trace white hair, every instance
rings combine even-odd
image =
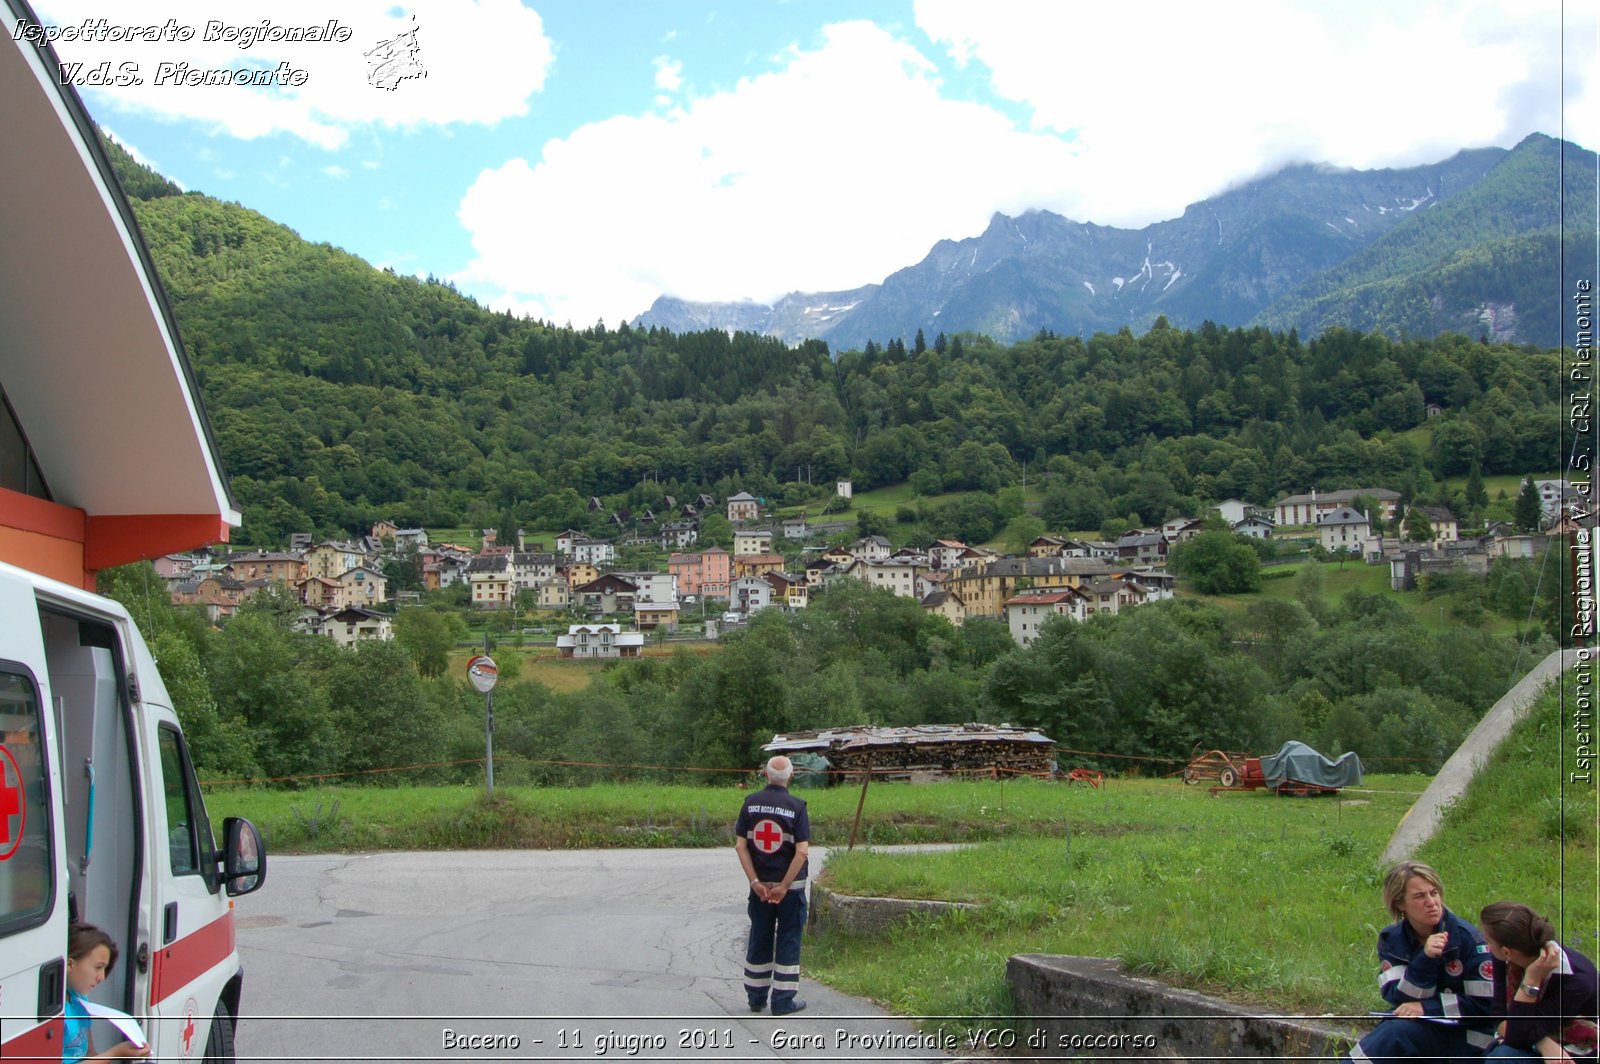
[[[793,776],[794,772],[794,766],[790,759],[782,755],[776,755],[767,761],[764,771],[767,778],[770,782],[781,785],[787,785]]]

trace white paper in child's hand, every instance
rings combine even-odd
[[[112,1008],[92,1002],[84,1002],[86,1012],[91,1016],[109,1021],[135,1046],[142,1047],[147,1043],[141,1026],[137,1020],[128,1014]]]

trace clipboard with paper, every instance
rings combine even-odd
[[[1412,1018],[1420,1021],[1452,1026],[1458,1026],[1462,1022],[1458,1019],[1440,1016],[1423,1015]],[[1373,1017],[1394,1018],[1393,1012],[1389,1011],[1373,1010],[1367,1014]]]

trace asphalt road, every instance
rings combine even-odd
[[[961,1056],[870,1004],[801,977],[808,1011],[783,1019],[748,1013],[739,977],[746,921],[740,873],[732,850],[513,851],[269,857],[267,885],[237,902],[238,941],[245,968],[243,1014],[237,1037],[238,1059],[245,1060],[523,1060],[630,1059],[759,1060],[943,1060]]]

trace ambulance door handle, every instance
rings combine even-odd
[[[173,942],[177,936],[178,928],[178,905],[175,901],[167,904],[164,909],[163,930],[163,944],[167,945]]]
[[[64,959],[56,958],[40,967],[39,972],[37,1012],[38,1022],[42,1023],[62,1012],[64,1000]]]

